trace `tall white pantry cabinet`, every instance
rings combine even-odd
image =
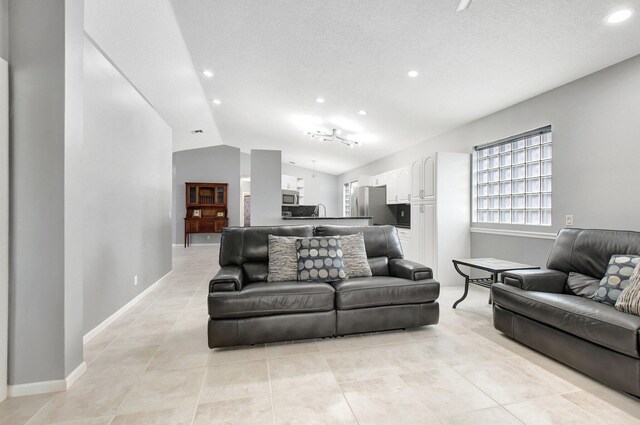
[[[444,285],[460,284],[463,278],[455,272],[452,263],[453,258],[469,258],[470,254],[471,188],[471,155],[462,153],[434,153],[415,160],[411,167],[411,246],[407,259],[415,261],[431,267],[434,272],[434,278]]]

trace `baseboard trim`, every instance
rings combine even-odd
[[[155,282],[118,310],[98,325],[83,336],[83,343],[85,345],[112,323],[125,313],[149,293],[164,279],[172,273],[172,270],[171,270]]]
[[[76,369],[69,374],[65,380],[66,388],[67,389],[69,389],[87,370],[87,364],[84,360]]]
[[[8,385],[8,397],[19,397],[64,391],[70,388],[87,370],[87,365],[84,361],[64,379],[45,381],[24,384],[12,385]]]
[[[506,236],[520,237],[533,238],[555,240],[557,236],[556,233],[542,232],[527,231],[517,230],[497,229],[493,228],[483,228],[474,227],[470,228],[470,233],[476,233],[497,235]]]

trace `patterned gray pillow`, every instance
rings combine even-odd
[[[268,235],[268,271],[267,282],[298,281],[297,264],[297,256],[296,245],[297,237],[292,237]]]
[[[342,247],[345,270],[345,272],[348,278],[363,277],[368,277],[373,276],[368,262],[363,234],[362,232],[351,235],[344,235],[340,236],[340,242]]]
[[[321,282],[331,282],[338,281],[347,277],[344,270],[343,255],[339,237],[311,237],[309,238],[298,238],[296,245],[298,260],[297,264],[298,276],[298,280],[302,281]]]
[[[625,288],[629,285],[629,281],[636,267],[640,261],[640,257],[635,255],[612,255],[605,275],[600,282],[599,286],[593,298],[596,301],[609,304],[615,306],[617,299]]]

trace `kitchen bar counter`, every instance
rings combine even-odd
[[[315,217],[311,216],[313,217],[282,217],[284,221],[285,220],[340,220],[361,219],[365,219],[369,220],[373,218],[374,217],[366,216],[344,217]]]
[[[358,216],[356,217],[282,217],[283,222],[291,224],[307,224],[316,226],[322,224],[348,225],[363,226],[370,225],[372,221],[372,217],[366,216]]]

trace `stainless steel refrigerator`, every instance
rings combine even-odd
[[[374,224],[379,224],[394,223],[395,218],[386,204],[386,187],[352,187],[350,203],[351,211],[351,216],[372,216]]]

